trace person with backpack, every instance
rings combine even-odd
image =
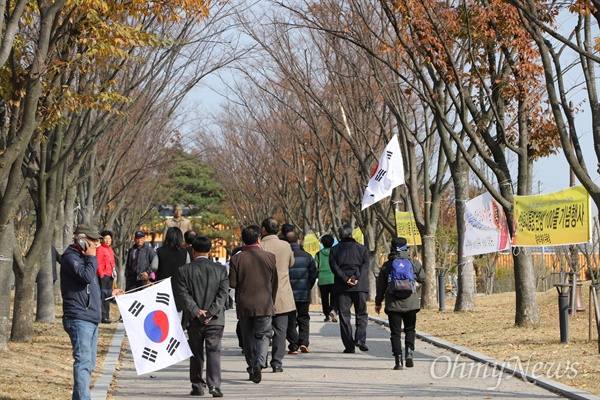
[[[392,351],[395,358],[394,370],[403,370],[403,364],[401,335],[402,325],[404,325],[405,339],[405,358],[407,367],[414,367],[413,354],[415,345],[416,327],[416,318],[420,308],[420,300],[415,281],[422,284],[426,277],[424,269],[419,261],[410,257],[406,239],[402,237],[392,238],[390,253],[387,261],[383,264],[378,277],[376,287],[375,310],[378,315],[381,310],[382,301],[385,297],[385,312],[388,316],[391,338]]]
[[[325,315],[324,321],[326,322],[330,321],[336,323],[338,312],[337,299],[333,294],[334,276],[329,263],[329,257],[331,249],[334,243],[334,236],[326,234],[321,237],[321,243],[323,247],[315,256],[315,261],[317,266],[318,276],[318,284],[321,298],[323,314]]]

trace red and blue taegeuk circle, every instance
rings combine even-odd
[[[148,338],[152,341],[156,343],[160,343],[164,341],[167,337],[169,330],[169,321],[167,315],[162,311],[158,310],[150,313],[146,316],[144,323],[144,330]]]

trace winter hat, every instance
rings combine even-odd
[[[407,244],[407,240],[403,237],[397,237],[392,239],[390,252],[394,252],[407,251],[408,249]]]

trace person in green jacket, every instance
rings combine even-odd
[[[332,235],[326,234],[321,237],[321,243],[324,247],[315,256],[315,261],[317,265],[318,275],[318,284],[321,298],[323,314],[325,315],[325,322],[331,321],[333,322],[337,322],[338,309],[336,296],[332,292],[334,281],[334,277],[329,264],[329,256],[331,248],[334,243],[334,239]]]

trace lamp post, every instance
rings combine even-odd
[[[571,285],[568,283],[556,283],[553,285],[557,288],[558,294],[559,323],[560,331],[560,339],[561,343],[568,343],[568,325],[569,303],[569,290]]]
[[[438,282],[438,297],[439,311],[445,311],[445,278],[448,268],[444,267],[436,267]]]

